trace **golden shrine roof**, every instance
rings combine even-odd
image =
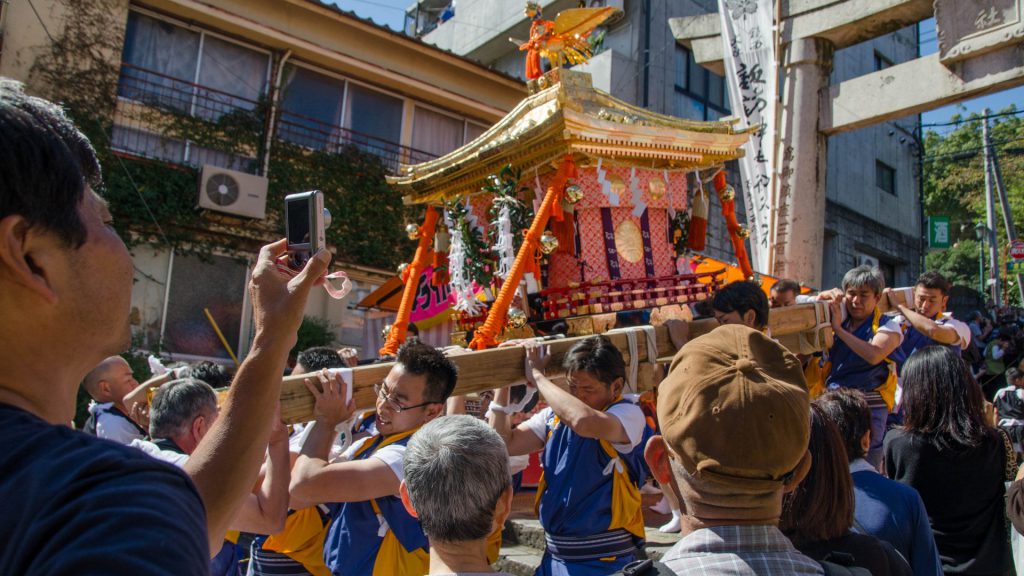
[[[756,128],[735,129],[735,120],[707,122],[686,120],[656,113],[631,105],[593,87],[589,73],[557,69],[530,83],[531,94],[501,120],[473,141],[442,157],[413,165],[401,165],[399,176],[388,176],[388,182],[404,193],[406,204],[435,203],[479,190],[485,176],[498,172],[506,163],[528,172],[536,169],[542,174],[554,169],[554,161],[571,152],[582,167],[599,158],[606,163],[657,169],[686,170],[705,169],[743,156],[742,147]]]

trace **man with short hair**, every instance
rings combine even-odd
[[[730,283],[715,292],[712,302],[715,317],[721,325],[734,324],[740,324],[758,330],[765,330],[768,324],[769,316],[769,300],[759,285],[749,281],[739,281]]]
[[[772,308],[776,308],[792,306],[798,303],[797,298],[801,293],[801,288],[799,283],[791,279],[780,279],[771,286],[769,300]]]
[[[607,337],[599,335],[580,340],[564,357],[568,391],[554,383],[544,374],[547,358],[543,348],[530,344],[526,351],[526,378],[529,386],[537,388],[549,406],[513,429],[510,420],[510,392],[508,387],[498,390],[491,405],[490,424],[505,441],[510,455],[515,456],[544,450],[542,461],[544,470],[537,496],[540,523],[545,530],[546,548],[536,576],[601,576],[622,568],[634,559],[638,548],[643,546],[645,534],[639,489],[647,474],[643,460],[643,447],[650,430],[641,408],[622,397],[626,368],[622,354]]]
[[[948,346],[958,357],[971,343],[971,329],[964,323],[953,318],[952,314],[946,312],[949,296],[950,283],[938,272],[930,271],[922,274],[918,279],[913,291],[913,302],[911,306],[899,304],[898,308],[904,320],[902,327],[904,331],[902,343],[894,356],[898,370],[909,356],[919,349],[932,344]],[[890,293],[891,289],[886,289],[884,293]]]
[[[128,416],[129,411],[123,399],[140,385],[134,378],[132,367],[121,356],[111,356],[104,360],[86,375],[82,383],[83,387],[93,400],[88,407],[89,416],[83,428],[84,432],[127,445],[136,439],[146,438],[146,430]]]
[[[796,488],[810,470],[809,437],[809,404],[800,362],[783,347],[759,331],[737,325],[726,325],[687,343],[674,357],[668,374],[659,387],[658,417],[662,434],[649,440],[645,454],[655,477],[664,487],[676,483],[682,498],[682,539],[663,555],[662,562],[680,576],[727,574],[735,576],[759,576],[823,574],[822,565],[798,552],[778,528],[783,494]]]
[[[207,573],[211,548],[219,549],[224,532],[255,481],[271,434],[270,424],[288,351],[294,344],[310,289],[325,273],[331,254],[320,251],[294,279],[278,272],[278,260],[287,257],[285,239],[262,248],[250,281],[255,335],[251,353],[243,363],[217,423],[185,465],[190,475],[129,448],[93,438],[67,427],[74,414],[77,388],[85,375],[103,359],[127,349],[132,338],[129,320],[133,270],[130,254],[112,226],[112,217],[104,200],[92,190],[100,184],[100,168],[90,143],[54,104],[26,95],[18,82],[0,78],[0,278],[0,391],[0,501],[4,501],[4,522],[0,524],[0,574],[88,573],[170,575]]]
[[[849,461],[854,486],[855,500],[854,520],[857,530],[892,544],[909,564],[915,575],[927,575],[942,576],[942,567],[923,501],[915,489],[884,477],[864,459],[870,446],[871,412],[862,392],[856,390],[838,389],[827,393],[813,401],[837,427],[843,439]]]
[[[832,347],[825,356],[829,365],[824,383],[826,389],[849,388],[860,390],[864,393],[872,412],[871,446],[866,459],[877,468],[882,460],[882,445],[889,413],[893,410],[896,401],[897,383],[894,361],[888,357],[902,344],[901,318],[885,316],[877,306],[885,288],[884,277],[878,268],[864,265],[852,269],[844,275],[841,291],[831,291],[830,314],[835,339]]]
[[[425,425],[411,438],[404,455],[404,478],[400,486],[402,502],[409,514],[419,519],[430,544],[430,574],[473,575],[493,572],[487,557],[489,538],[502,530],[505,520],[510,513],[513,495],[507,449],[501,437],[483,421],[468,415],[442,416]]]
[[[337,424],[350,419],[355,404],[343,401],[347,384],[339,377],[318,376],[320,389],[309,378],[304,382],[316,400],[315,421],[292,471],[291,499],[293,508],[327,503],[333,520],[324,544],[324,561],[333,574],[344,576],[369,576],[374,573],[401,576],[424,574],[429,569],[428,543],[419,522],[405,510],[399,497],[399,487],[404,476],[402,460],[409,438],[422,426],[443,413],[445,402],[456,385],[456,367],[440,351],[418,342],[404,344],[398,351],[396,363],[382,383],[376,386],[377,433],[352,445],[336,463],[327,460]]]

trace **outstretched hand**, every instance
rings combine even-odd
[[[280,269],[288,257],[286,239],[262,247],[249,284],[253,305],[253,319],[258,333],[269,330],[284,337],[294,337],[302,320],[306,302],[310,289],[315,285],[322,283],[331,259],[331,253],[323,248],[309,260],[301,271],[293,277]]]
[[[329,373],[325,369],[313,375],[318,379],[320,386],[316,385],[311,378],[304,378],[303,383],[314,397],[315,401],[314,410],[314,420],[321,422],[332,427],[349,419],[355,411],[354,397],[345,402],[348,385],[339,373]]]
[[[549,346],[541,345],[535,342],[528,342],[524,344],[525,360],[525,373],[527,384],[532,387],[537,387],[537,377],[544,377],[544,370],[548,362],[550,354]]]

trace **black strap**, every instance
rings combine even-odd
[[[666,565],[660,562],[649,559],[632,561],[621,570],[611,576],[675,576],[675,572]]]

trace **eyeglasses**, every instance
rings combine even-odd
[[[374,384],[374,390],[378,397],[386,402],[389,407],[397,413],[438,403],[439,402],[429,401],[411,406],[403,406],[389,394],[388,394],[382,384]]]

